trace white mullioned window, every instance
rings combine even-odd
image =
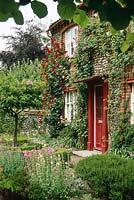
[[[66,120],[70,122],[75,116],[76,114],[76,92],[74,91],[68,91],[70,92],[66,92],[65,95],[65,119],[68,119]]]
[[[78,25],[76,25],[72,27],[65,32],[65,50],[67,51],[67,55],[69,56],[73,56],[73,54],[74,54],[77,43],[78,35]]]
[[[134,124],[134,83],[132,83],[132,87],[131,96],[131,124]]]

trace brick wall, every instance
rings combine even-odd
[[[128,104],[128,110],[130,110],[130,104],[131,88],[131,84],[128,84],[128,82],[130,79],[134,79],[134,66],[131,65],[127,67],[126,68],[123,78],[122,76],[122,98],[121,107],[121,111],[124,111],[124,104],[127,100]]]
[[[123,111],[124,111],[124,104],[127,100],[128,102],[128,109],[130,109],[130,98],[131,90],[129,85],[127,82],[130,78],[134,78],[134,66],[128,66],[127,68],[126,66],[126,71],[123,75],[122,77],[121,92],[122,100],[120,106],[120,110]],[[98,53],[95,53],[93,58],[94,70],[94,71],[93,75],[97,76],[105,74],[105,75],[108,74],[108,69],[107,65],[108,65],[107,61],[104,56]],[[74,26],[74,24],[73,22],[69,23],[65,21],[61,22],[59,19],[59,24],[56,23],[54,27],[54,23],[52,26],[51,32],[52,30],[52,35],[54,38],[55,34],[58,34],[58,37],[56,37],[60,40],[58,42],[62,45],[66,44],[65,43],[65,31],[73,26]],[[75,67],[76,66],[72,66],[71,69],[72,73],[74,73]],[[79,27],[79,35],[82,30],[83,29]],[[109,92],[110,94],[110,91]]]

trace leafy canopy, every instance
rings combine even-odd
[[[42,102],[42,91],[43,87],[42,83],[39,78],[39,70],[37,65],[31,63],[30,65],[24,62],[23,65],[19,66],[19,64],[17,65],[11,70],[5,73],[4,71],[0,71],[0,110],[6,112],[13,114],[11,113],[18,113],[23,110],[27,108],[41,108]]]
[[[125,28],[129,25],[130,21],[134,19],[134,2],[131,0],[54,0],[52,1],[57,2],[57,10],[61,18],[67,20],[72,20],[76,23],[80,24],[82,26],[86,26],[88,23],[88,18],[85,10],[89,9],[98,12],[101,21],[109,21],[115,29],[119,30]],[[28,4],[31,4],[31,8],[36,15],[40,18],[47,16],[48,12],[47,7],[44,3],[37,0],[20,0],[16,2],[15,0],[0,0],[0,21],[5,21],[9,18],[14,18],[15,22],[18,24],[22,25],[24,22],[23,15],[20,10],[19,11],[20,6],[24,6]],[[85,8],[82,12],[82,10],[77,8],[78,3],[84,3]]]
[[[115,30],[120,30],[124,29],[129,26],[130,22],[134,20],[134,2],[131,0],[54,0],[52,1],[57,2],[57,11],[60,17],[64,20],[74,21],[74,23],[78,24],[82,27],[86,27],[87,26],[89,21],[88,12],[89,10],[97,12],[99,16],[101,22],[110,22],[112,26]],[[6,21],[9,17],[14,18],[15,22],[18,24],[22,25],[24,22],[23,15],[20,11],[19,8],[20,6],[24,6],[28,4],[31,4],[31,9],[32,9],[34,14],[35,14],[40,18],[47,16],[48,12],[47,7],[44,2],[41,2],[37,0],[20,0],[16,3],[15,0],[0,0],[0,21]],[[124,52],[130,47],[129,43],[134,43],[134,36],[132,33],[131,36],[127,38],[122,47]]]
[[[44,87],[44,82],[41,81],[39,77],[39,68],[38,66],[39,62],[37,65],[32,63],[30,65],[24,62],[23,65],[19,66],[19,64],[15,66],[12,70],[6,72],[1,70],[0,73],[0,112],[6,114],[7,114],[14,119],[14,137],[13,142],[14,146],[16,145],[17,141],[17,135],[19,123],[20,120],[22,115],[24,116],[24,110],[27,109],[41,109],[42,107],[42,99]]]

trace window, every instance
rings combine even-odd
[[[131,98],[131,124],[134,124],[134,82],[132,85]]]
[[[73,26],[72,28],[68,29],[65,33],[65,49],[67,52],[68,56],[72,56],[74,53],[76,47],[78,34],[78,26]]]
[[[76,113],[76,92],[72,91],[68,91],[70,92],[66,92],[65,97],[65,119],[67,119],[67,121],[70,121],[75,117]]]

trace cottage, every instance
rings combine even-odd
[[[130,55],[123,53],[119,48],[117,42],[113,37],[109,31],[109,26],[106,24],[104,29],[98,22],[98,26],[102,32],[99,33],[99,36],[96,35],[98,30],[96,28],[97,24],[93,25],[94,29],[90,27],[85,32],[85,37],[80,35],[84,30],[74,23],[59,19],[49,27],[48,32],[49,36],[57,41],[62,45],[64,45],[66,51],[71,60],[73,57],[78,56],[78,51],[80,58],[85,53],[87,61],[86,65],[93,66],[92,70],[88,70],[87,74],[77,80],[73,80],[75,84],[83,83],[87,84],[88,103],[88,134],[87,149],[90,150],[96,149],[104,153],[108,151],[112,138],[112,132],[117,132],[120,128],[119,124],[120,122],[120,116],[124,113],[131,111],[131,115],[128,119],[128,122],[134,123],[134,117],[132,114],[134,113],[134,69],[132,55],[132,51],[130,48]],[[69,122],[76,114],[76,100],[77,102],[76,91],[73,83],[65,92],[65,107],[64,116]],[[83,42],[82,49],[79,44],[76,55],[75,52],[79,38],[81,38],[81,45]],[[106,30],[104,34],[107,39],[103,38],[103,44],[100,40],[104,30]],[[70,71],[74,71],[77,67],[72,64]],[[96,15],[92,14],[95,22],[97,21]],[[82,66],[83,74],[85,65]],[[89,44],[89,40],[91,40],[93,44]],[[113,43],[109,43],[112,39]],[[127,109],[125,106],[127,102]],[[81,60],[78,57],[77,60]],[[121,42],[120,45],[121,48]]]

